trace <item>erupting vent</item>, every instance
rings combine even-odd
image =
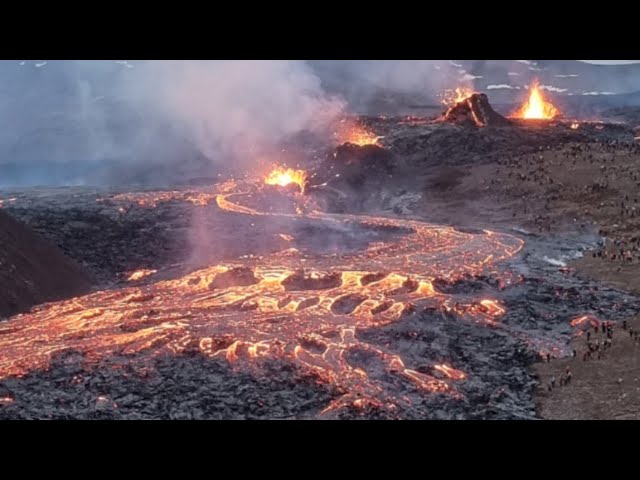
[[[478,127],[495,126],[504,126],[509,124],[508,120],[493,110],[489,102],[487,95],[482,93],[472,93],[456,103],[445,112],[441,120],[451,123],[473,125]]]
[[[469,88],[465,87],[459,87],[454,90],[449,89],[445,90],[442,96],[441,100],[443,105],[450,107],[454,106],[459,103],[463,102],[477,92]]]
[[[303,170],[296,170],[289,168],[277,167],[271,171],[265,179],[265,184],[270,185],[274,185],[284,187],[294,184],[298,185],[301,191],[304,191],[305,184],[307,179],[307,173]]]
[[[561,116],[561,112],[553,104],[546,100],[540,88],[538,80],[536,80],[531,86],[529,96],[527,100],[513,116],[516,118],[527,119],[543,119],[550,120],[555,118]]]

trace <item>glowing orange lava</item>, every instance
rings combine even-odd
[[[99,203],[116,203],[129,205],[134,204],[139,207],[148,208],[156,208],[159,203],[177,201],[187,202],[197,206],[208,206],[217,196],[206,191],[198,190],[189,190],[187,191],[163,191],[159,192],[155,191],[117,194],[107,199],[101,198],[96,201]],[[121,213],[126,213],[126,209],[120,206],[118,210]]]
[[[466,87],[459,87],[455,89],[449,89],[445,90],[441,97],[442,97],[441,102],[446,106],[453,106],[465,100],[471,96],[474,92],[474,90]]]
[[[486,311],[489,315],[493,317],[499,317],[503,315],[507,311],[495,301],[491,300],[483,300],[479,303],[486,309]]]
[[[363,126],[358,123],[342,120],[338,129],[334,134],[340,144],[348,143],[360,146],[373,145],[380,145],[379,141],[382,137],[378,136],[374,133],[365,129]]]
[[[589,316],[585,315],[584,316],[578,317],[570,321],[570,325],[573,327],[577,327],[585,324],[589,322]]]
[[[575,122],[571,124],[570,128],[574,130],[577,130],[580,126],[580,124]]]
[[[530,90],[529,97],[519,110],[513,115],[515,118],[528,119],[553,119],[561,115],[561,112],[551,103],[546,100],[543,95],[539,86],[539,82],[537,80],[531,85]]]
[[[451,379],[460,380],[464,380],[467,375],[463,372],[455,369],[445,364],[434,365],[434,368],[442,373],[447,377]]]
[[[127,279],[127,281],[137,281],[157,273],[157,270],[149,269],[140,269],[142,270],[133,271],[135,272],[131,273]]]
[[[601,322],[593,315],[584,315],[573,319],[570,321],[570,325],[575,328],[583,329],[587,329],[591,327],[599,327]]]
[[[404,400],[381,379],[388,375],[397,376],[407,389],[419,394],[442,393],[458,397],[454,382],[465,381],[466,374],[447,364],[432,366],[446,377],[439,379],[411,368],[400,356],[384,346],[368,342],[361,332],[400,321],[413,313],[426,308],[460,313],[461,321],[473,321],[498,329],[496,321],[506,310],[494,300],[460,304],[433,288],[434,278],[454,279],[495,271],[496,263],[518,254],[524,242],[510,235],[487,231],[467,233],[455,229],[407,219],[314,212],[306,214],[274,213],[268,208],[258,210],[255,198],[268,192],[262,182],[228,183],[211,188],[217,207],[227,214],[249,215],[257,222],[289,217],[318,228],[324,224],[349,229],[358,224],[364,227],[406,232],[368,246],[353,254],[309,256],[291,248],[263,256],[244,256],[230,263],[214,265],[178,278],[119,289],[99,291],[79,298],[37,306],[31,312],[15,316],[0,323],[0,379],[48,368],[54,355],[67,351],[82,352],[83,361],[90,365],[119,354],[146,368],[148,361],[162,355],[194,352],[247,367],[259,368],[261,358],[283,358],[317,375],[319,381],[336,386],[344,394],[324,409],[325,414],[347,406],[358,408],[383,405],[391,410]],[[146,206],[179,195],[130,196],[129,201],[144,200]],[[377,361],[364,365],[353,365],[349,355],[356,350]],[[276,185],[292,183],[288,179],[303,178],[294,173],[280,181],[282,170],[272,178]],[[302,202],[301,195],[288,195],[292,203]],[[295,237],[283,233],[280,238],[293,241]]]
[[[301,191],[303,191],[307,178],[307,173],[303,170],[297,170],[289,168],[279,167],[275,167],[265,179],[264,183],[268,185],[274,185],[284,187],[293,184],[298,185]]]

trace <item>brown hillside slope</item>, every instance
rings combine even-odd
[[[24,226],[0,210],[0,318],[12,315],[39,303],[72,297],[88,292],[91,286],[91,279],[81,268],[68,258],[56,247],[49,244]]]

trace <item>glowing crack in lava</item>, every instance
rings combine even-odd
[[[530,88],[529,98],[513,116],[516,118],[527,119],[546,119],[551,120],[561,115],[561,112],[551,103],[546,100],[543,95],[539,86],[539,83],[536,79]]]
[[[267,176],[264,181],[266,185],[275,185],[283,187],[293,184],[298,185],[301,191],[304,191],[305,184],[307,179],[307,173],[303,170],[297,170],[289,168],[280,167],[276,167]]]
[[[436,393],[459,397],[455,384],[464,381],[467,374],[443,363],[417,371],[387,347],[363,341],[359,333],[396,322],[420,308],[434,308],[460,315],[460,320],[495,326],[506,310],[495,300],[452,301],[452,297],[434,290],[433,281],[436,277],[450,280],[495,271],[496,263],[512,257],[520,251],[524,242],[510,235],[487,231],[467,233],[451,228],[404,219],[314,212],[306,215],[260,212],[246,203],[266,193],[263,184],[228,182],[214,188],[215,202],[225,215],[248,215],[254,217],[293,217],[298,221],[348,228],[352,226],[405,232],[386,241],[373,243],[355,253],[302,255],[295,247],[264,256],[252,256],[196,271],[177,279],[93,293],[82,297],[36,307],[32,312],[15,316],[0,324],[0,379],[48,368],[52,355],[67,351],[79,351],[88,366],[117,355],[145,365],[157,356],[196,352],[209,357],[225,359],[236,368],[259,368],[261,358],[283,358],[315,373],[319,382],[333,385],[341,395],[324,409],[325,414],[344,407],[363,408],[370,405],[394,410],[399,403],[411,401],[387,379],[397,377],[405,391],[417,395]],[[353,365],[353,355],[365,355],[369,361]],[[295,203],[302,195],[282,192]],[[154,200],[145,196],[145,206]]]

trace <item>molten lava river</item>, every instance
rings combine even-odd
[[[497,272],[496,264],[519,253],[524,242],[510,235],[488,231],[463,232],[453,228],[394,218],[323,213],[309,206],[309,198],[283,186],[303,177],[289,171],[287,181],[269,178],[270,187],[262,182],[229,182],[217,186],[204,197],[188,199],[200,208],[211,201],[211,208],[220,208],[225,215],[261,217],[294,218],[338,228],[362,228],[402,232],[391,239],[369,244],[359,252],[303,255],[293,247],[265,256],[250,256],[193,272],[179,279],[153,281],[154,271],[145,271],[129,278],[134,281],[144,278],[147,284],[93,293],[79,298],[40,306],[25,314],[15,316],[0,325],[0,379],[48,368],[53,355],[68,351],[81,352],[88,365],[115,355],[126,356],[133,362],[148,362],[155,357],[197,351],[208,357],[220,357],[238,368],[254,368],[257,357],[284,358],[316,374],[321,381],[337,386],[344,395],[326,407],[325,412],[346,406],[389,405],[403,400],[395,397],[381,384],[379,372],[350,364],[348,353],[353,349],[368,352],[377,369],[422,392],[457,396],[456,382],[464,382],[467,375],[450,364],[432,366],[439,378],[416,371],[394,352],[359,339],[359,330],[387,325],[428,306],[457,314],[463,320],[495,326],[506,311],[496,299],[453,300],[451,296],[435,291],[432,281],[437,278],[453,281],[464,276]],[[284,213],[255,206],[255,198],[267,189],[278,190],[297,207]],[[153,194],[138,193],[137,203],[153,209]]]

